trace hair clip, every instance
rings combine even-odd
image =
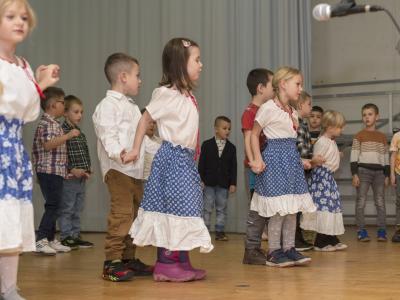
[[[191,46],[191,42],[187,40],[182,40],[182,43],[185,48],[187,48]]]

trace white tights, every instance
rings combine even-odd
[[[0,255],[0,269],[1,295],[6,295],[10,293],[12,291],[16,289],[18,267],[19,255],[17,254],[13,255]]]

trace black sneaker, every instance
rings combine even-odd
[[[303,239],[300,239],[295,241],[295,250],[300,251],[307,251],[313,249],[313,245],[307,242]]]
[[[117,260],[115,261],[105,261],[104,264],[103,273],[102,275],[103,279],[108,280],[115,282],[125,281],[129,280],[134,277],[134,272],[125,266],[125,265],[121,260]]]
[[[286,255],[289,259],[293,260],[295,265],[303,265],[308,263],[311,262],[311,258],[303,255],[300,253],[293,247],[285,252]]]
[[[224,232],[216,232],[215,239],[217,241],[228,241],[228,237],[226,236]]]
[[[154,267],[155,266],[150,266],[145,264],[138,259],[128,259],[126,260],[122,260],[126,267],[132,271],[133,271],[135,276],[149,276],[153,275]]]
[[[274,250],[272,253],[268,254],[267,258],[266,265],[274,267],[290,267],[295,265],[295,263],[292,259],[287,256],[285,252],[282,251],[282,249],[276,249],[278,250]]]
[[[257,265],[266,265],[267,257],[266,253],[261,249],[257,248],[255,249],[245,249],[245,251],[242,263],[244,264]]]
[[[69,247],[73,250],[77,250],[79,248],[79,244],[77,243],[75,239],[70,236],[67,237],[61,241],[61,244],[64,246]]]
[[[400,243],[400,229],[399,229],[397,230],[396,230],[392,238],[392,242],[396,243]]]
[[[86,241],[81,239],[81,236],[78,236],[78,237],[74,239],[77,244],[79,247],[80,248],[91,248],[95,245],[94,244],[88,241]]]

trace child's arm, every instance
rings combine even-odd
[[[254,155],[254,160],[249,162],[249,164],[253,172],[257,173],[257,174],[262,172],[266,167],[265,163],[263,162],[260,150],[259,137],[262,130],[262,129],[258,122],[256,121],[255,120],[253,128],[251,132],[251,150]]]
[[[396,182],[395,167],[396,155],[398,154],[394,151],[391,152],[390,161],[390,180],[392,185],[395,186],[396,186]]]
[[[229,189],[229,192],[232,193],[236,192],[237,178],[237,161],[236,148],[234,145],[233,148],[234,152],[232,156],[231,167],[231,174],[230,178],[231,178]]]
[[[58,82],[60,78],[59,77],[60,66],[53,64],[46,66],[42,65],[37,68],[35,74],[38,84],[41,90],[43,90],[50,86],[51,86]]]
[[[136,161],[139,157],[140,153],[140,148],[144,138],[149,122],[153,122],[153,120],[150,115],[146,110],[143,114],[139,121],[135,135],[133,147],[131,151],[127,152],[124,154],[122,154],[122,159],[123,163],[127,163]]]
[[[63,144],[68,140],[80,135],[80,131],[76,129],[72,129],[72,130],[68,132],[68,133],[61,136],[55,137],[48,141],[43,143],[43,146],[46,151],[48,151],[56,148]]]
[[[251,130],[244,130],[243,135],[244,133],[244,138],[245,154],[249,162],[254,160],[253,151],[252,153],[251,146]]]
[[[358,174],[358,162],[361,149],[361,146],[359,141],[356,136],[353,140],[350,158],[350,164],[352,176],[352,185],[355,187],[359,187],[360,183],[360,180]]]
[[[206,153],[204,141],[201,146],[200,157],[199,156],[198,169],[201,180],[202,185],[204,188],[204,173],[205,169]]]

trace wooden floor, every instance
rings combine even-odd
[[[207,280],[187,283],[156,283],[150,278],[137,278],[129,282],[115,283],[103,280],[100,276],[103,262],[103,246],[104,234],[87,234],[83,236],[96,244],[95,248],[78,250],[64,254],[59,254],[55,257],[45,257],[29,253],[21,256],[19,279],[20,293],[30,300],[97,299],[139,299],[143,300],[158,299],[230,299],[241,299],[245,300],[256,299],[336,299],[400,299],[400,244],[377,242],[373,239],[370,243],[360,243],[355,240],[355,227],[349,227],[341,240],[349,245],[348,251],[330,253],[308,252],[314,261],[308,266],[282,269],[260,266],[243,265],[241,262],[243,254],[243,235],[229,234],[230,242],[216,242],[214,251],[209,254],[200,254],[197,250],[191,252],[192,261],[195,266],[208,270]],[[153,263],[155,259],[155,251],[153,247],[138,248],[138,257],[147,263]],[[370,235],[374,236],[375,228],[370,228]],[[391,237],[393,229],[389,228],[389,236]]]

